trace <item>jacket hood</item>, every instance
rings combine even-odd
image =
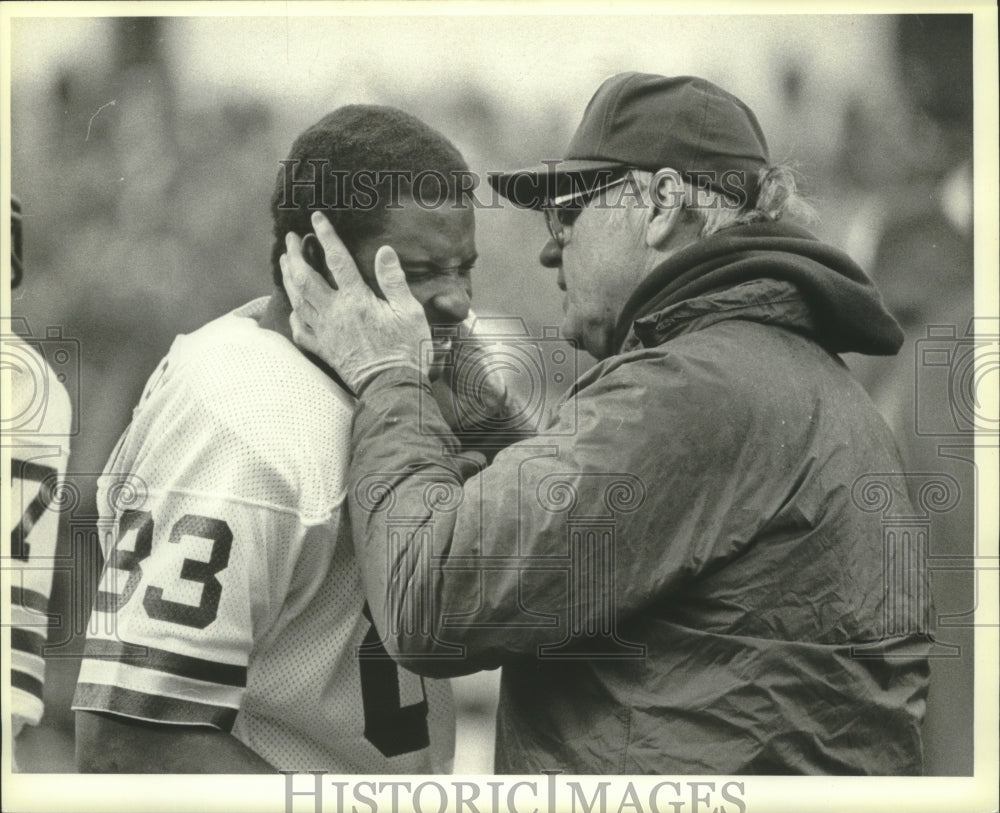
[[[806,230],[788,224],[767,222],[729,228],[684,248],[661,264],[637,287],[626,304],[616,328],[615,347],[621,347],[633,328],[646,344],[665,340],[686,310],[688,318],[697,315],[689,308],[674,307],[699,297],[722,292],[753,281],[775,280],[793,285],[805,307],[787,309],[788,327],[807,332],[819,343],[833,353],[855,352],[870,355],[896,355],[903,342],[903,332],[886,307],[872,280],[845,253],[822,242]],[[764,302],[765,297],[757,299],[756,305],[770,316],[763,320],[782,324],[784,319]],[[755,314],[741,307],[740,318],[755,318]]]

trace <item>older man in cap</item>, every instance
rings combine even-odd
[[[490,179],[516,205],[543,211],[552,232],[539,257],[565,292],[565,332],[599,360],[569,390],[540,436],[508,445],[490,464],[460,450],[429,401],[419,353],[428,331],[391,248],[382,247],[375,263],[382,297],[365,286],[331,228],[319,218],[315,224],[338,289],[333,289],[303,261],[299,239],[291,234],[282,266],[295,309],[295,339],[330,363],[358,394],[349,493],[355,542],[375,623],[390,654],[411,669],[431,675],[453,675],[503,666],[495,764],[498,772],[918,774],[922,768],[921,726],[928,683],[927,588],[907,539],[884,538],[881,505],[908,512],[892,435],[838,353],[895,354],[902,335],[871,282],[852,259],[784,220],[799,207],[790,173],[770,165],[765,138],[753,113],[742,101],[703,79],[626,73],[604,81],[589,104],[564,160]]]

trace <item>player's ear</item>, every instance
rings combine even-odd
[[[303,237],[302,248],[303,255],[309,265],[327,281],[333,287],[337,287],[333,281],[332,275],[326,264],[325,254],[317,236],[314,232],[309,232]]]

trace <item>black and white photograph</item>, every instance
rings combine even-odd
[[[3,811],[238,811],[390,813],[758,813],[889,810],[986,813],[1000,809],[1000,518],[1000,327],[997,6],[981,2],[904,6],[420,1],[416,2],[2,3],[0,355]]]

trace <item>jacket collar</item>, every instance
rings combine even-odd
[[[614,345],[622,349],[633,332],[640,342],[659,343],[675,333],[671,324],[712,313],[715,319],[736,317],[737,311],[751,305],[740,318],[756,318],[805,330],[832,353],[855,352],[877,355],[894,355],[902,344],[902,331],[885,307],[875,285],[846,254],[821,242],[801,228],[780,223],[766,222],[733,227],[696,242],[668,258],[639,284],[625,305],[616,327]],[[786,301],[779,310],[784,314],[779,320],[773,308],[779,301],[790,300],[794,291],[799,303],[792,314]],[[782,288],[743,285],[767,281],[784,284]],[[696,301],[707,297],[711,301],[700,304]],[[686,304],[687,309],[672,310]]]
[[[624,352],[641,346],[653,347],[680,336],[732,318],[770,324],[810,334],[816,330],[811,311],[794,284],[771,279],[759,279],[675,304],[637,319],[621,347]]]

